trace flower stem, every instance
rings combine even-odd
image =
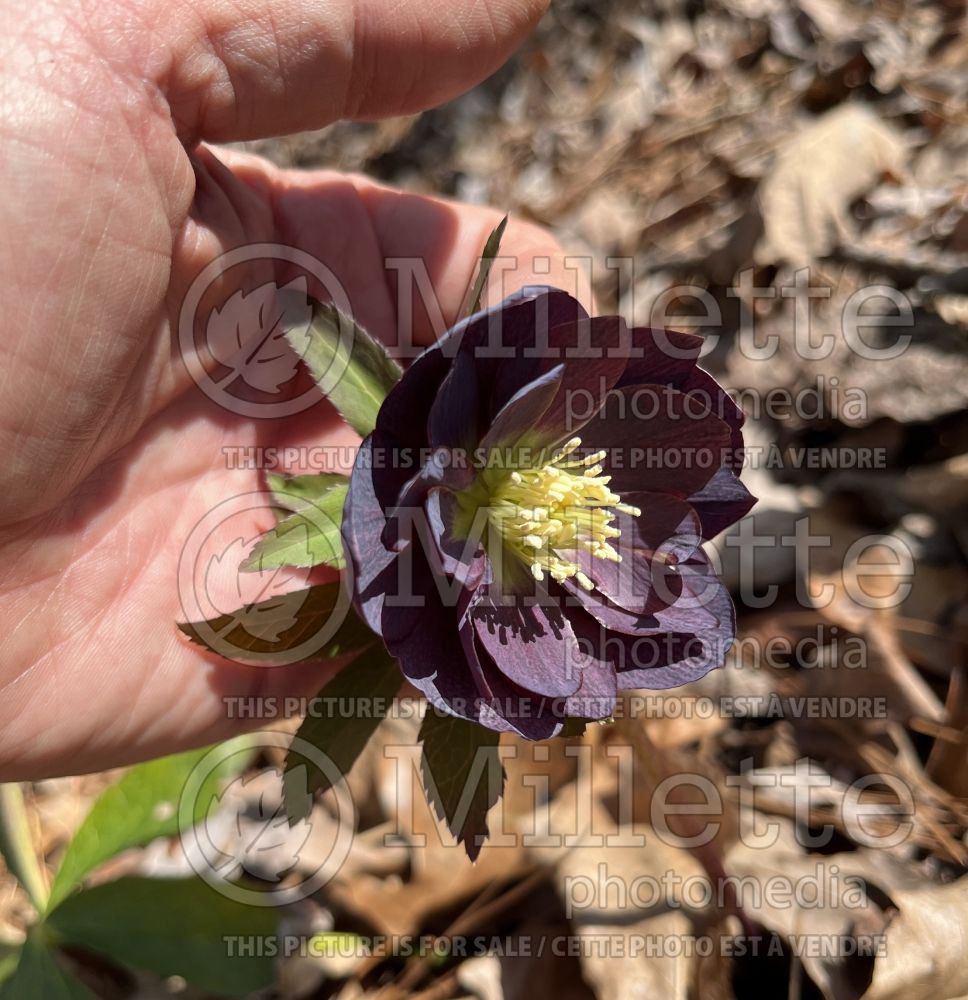
[[[0,784],[0,851],[9,870],[21,884],[38,913],[45,912],[48,896],[48,886],[33,846],[22,790],[17,783]]]

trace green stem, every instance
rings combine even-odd
[[[44,913],[47,904],[48,894],[47,881],[42,871],[33,846],[22,790],[18,784],[0,784],[0,851],[11,873],[18,879],[38,913]]]

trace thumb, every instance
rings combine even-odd
[[[136,65],[148,68],[149,83],[162,91],[182,140],[234,141],[318,128],[340,118],[370,119],[415,112],[457,96],[497,69],[510,55],[543,13],[547,0],[235,0],[186,0],[171,8],[169,0],[147,0],[158,8],[153,17],[144,16],[128,34]],[[163,16],[165,25],[161,46],[157,22]]]

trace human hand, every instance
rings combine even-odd
[[[315,128],[340,118],[375,118],[413,112],[453,97],[499,67],[541,14],[544,0],[412,0],[395,4],[372,0],[248,0],[163,3],[159,0],[4,1],[9,28],[0,42],[0,123],[3,127],[1,285],[5,356],[0,373],[0,443],[4,460],[0,508],[0,625],[4,635],[0,672],[0,779],[22,779],[108,767],[222,739],[242,725],[225,714],[225,697],[313,695],[332,669],[317,664],[274,669],[245,667],[204,656],[176,631],[178,556],[194,525],[226,496],[262,488],[259,471],[227,468],[224,447],[353,440],[325,405],[275,426],[226,411],[197,389],[179,352],[175,326],[186,290],[206,264],[233,247],[269,241],[305,250],[334,271],[362,325],[391,343],[400,322],[383,259],[406,255],[424,258],[445,319],[454,321],[483,243],[501,213],[394,192],[364,179],[325,171],[285,172],[260,159],[202,145]],[[555,240],[538,228],[511,221],[501,251],[519,260],[503,291],[538,281],[570,287]],[[430,319],[418,304],[413,327],[425,339],[432,335]],[[535,259],[551,256],[551,272],[535,273]]]

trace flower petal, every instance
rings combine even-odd
[[[452,530],[456,514],[457,502],[453,493],[446,489],[436,488],[430,491],[425,506],[429,526],[440,560],[441,572],[460,581],[465,586],[472,589],[484,582],[489,582],[489,563],[480,539],[470,538],[466,539],[455,537]]]
[[[688,563],[688,571],[683,573],[683,603],[656,614],[653,628],[636,627],[608,628],[594,618],[590,608],[572,611],[570,615],[583,654],[596,656],[616,671],[618,688],[665,688],[691,682],[722,663],[735,635],[735,617],[729,594],[716,577],[705,557],[700,556]],[[626,625],[636,624],[632,616],[626,613]]]
[[[660,328],[637,327],[632,329],[633,353],[618,384],[619,388],[629,385],[646,383],[671,385],[679,389],[682,380],[695,369],[703,344],[702,338],[692,334]]]
[[[577,644],[571,624],[559,606],[552,603],[528,605],[521,601],[507,604],[493,600],[489,586],[479,588],[468,614],[481,647],[491,656],[499,670],[513,683],[528,691],[555,698],[574,694],[581,686],[581,674],[577,664]]]
[[[560,732],[563,716],[561,710],[564,706],[561,701],[538,695],[513,683],[498,667],[486,649],[482,645],[472,624],[468,621],[460,630],[466,656],[476,682],[484,697],[480,720],[482,725],[501,731],[513,731],[527,739],[536,740],[551,738]]]
[[[611,477],[610,489],[621,494],[637,491],[661,492],[684,498],[700,491],[721,466],[724,450],[729,446],[730,432],[726,424],[676,390],[658,385],[628,385],[609,394],[604,407],[585,427],[582,436],[586,448],[606,451],[604,464]]]
[[[542,416],[536,430],[550,445],[572,436],[600,409],[606,395],[617,383],[625,370],[631,350],[631,335],[624,321],[619,316],[603,316],[559,325],[549,331],[546,344],[540,346],[540,354],[530,347],[515,357],[501,362],[497,369],[492,399],[495,406],[502,405],[525,385],[558,365],[565,367],[557,396]]]
[[[629,634],[642,635],[652,634],[663,630],[663,626],[658,617],[659,612],[674,604],[681,594],[681,579],[678,573],[665,571],[660,586],[651,578],[635,586],[651,586],[648,597],[641,609],[627,609],[609,600],[605,594],[599,590],[587,591],[572,580],[567,580],[560,586],[567,594],[567,607],[571,616],[571,609],[581,609],[597,621],[604,628]]]
[[[474,472],[463,449],[439,448],[424,463],[416,474],[401,486],[395,501],[387,510],[385,526],[382,533],[382,543],[388,549],[398,550],[415,528],[419,529],[426,519],[422,509],[432,489],[444,487],[455,492],[464,489],[473,482]]]
[[[439,342],[416,357],[381,405],[377,418],[374,434],[376,445],[387,449],[402,448],[420,449],[427,444],[425,419],[414,419],[416,414],[427,413],[430,405],[451,367],[451,361],[443,352]]]
[[[711,670],[722,666],[735,636],[735,613],[727,589],[717,580],[712,597],[707,601],[704,609],[711,623],[693,634],[688,641],[674,640],[663,645],[658,644],[657,659],[666,661],[655,666],[638,667],[633,664],[630,670],[617,667],[619,688],[624,689],[639,687],[666,688],[692,682],[703,676]]]
[[[467,661],[453,610],[428,601],[417,617],[416,626],[404,640],[394,644],[390,652],[397,657],[404,676],[436,707],[451,714],[474,721],[481,721],[483,694],[476,684]]]
[[[603,643],[599,641],[600,626],[587,614],[583,613],[570,617],[578,646],[582,681],[578,690],[566,699],[564,712],[567,716],[589,719],[606,719],[614,713],[618,689],[616,672],[613,664],[609,659]]]
[[[703,538],[710,539],[745,516],[755,504],[757,500],[731,470],[723,466],[706,484],[700,491],[689,498],[689,502],[700,518]]]
[[[671,630],[691,631],[697,634],[715,629],[724,622],[732,622],[735,617],[731,600],[705,553],[699,549],[689,561],[676,568],[681,581],[682,594],[675,604],[656,612],[656,617],[664,628]]]
[[[637,687],[669,687],[695,678],[690,676],[680,680],[690,668],[683,669],[680,664],[702,655],[704,647],[701,639],[692,633],[658,631],[647,634],[620,633],[609,630],[587,615],[576,614],[573,618],[575,630],[586,660],[594,657],[613,673],[619,690]]]
[[[502,408],[493,419],[487,432],[481,440],[479,451],[484,452],[505,448],[512,449],[524,438],[530,436],[558,394],[564,372],[564,365],[559,365],[522,387]],[[499,461],[507,464],[509,456],[497,455],[489,457],[488,462]],[[544,442],[539,441],[533,446],[540,447]]]
[[[562,290],[540,286],[531,286],[508,298],[501,305],[472,317],[458,349],[470,355],[481,384],[487,391],[481,395],[488,400],[488,413],[494,414],[525,385],[561,362],[561,358],[554,358],[548,348],[552,341],[552,333],[588,320],[588,314],[577,300]]]
[[[562,552],[563,557],[577,562],[583,573],[595,584],[595,591],[590,593],[570,582],[567,589],[580,598],[585,594],[587,604],[607,602],[640,616],[653,614],[679,599],[680,589],[675,586],[676,576],[666,570],[690,558],[701,541],[698,516],[689,504],[675,497],[642,492],[630,494],[622,498],[643,511],[638,517],[619,511],[613,524],[622,534],[613,541],[613,547],[621,557],[620,563],[596,557],[586,550]]]
[[[361,446],[351,478],[343,513],[342,534],[354,575],[353,584],[355,604],[369,627],[382,638],[392,653],[394,644],[403,641],[415,628],[426,604],[439,599],[437,587],[419,539],[408,540],[398,551],[387,550],[380,538],[386,524],[385,514],[375,494],[370,466],[371,439],[367,438]]]
[[[652,557],[659,556],[663,561],[677,563],[688,559],[701,543],[699,518],[689,502],[667,494],[641,491],[622,494],[622,502],[638,508],[642,513],[637,517],[619,510],[614,525],[623,533],[613,543],[625,560],[642,554]]]
[[[743,437],[741,429],[745,421],[745,414],[725,389],[710,374],[696,366],[676,388],[693,398],[705,401],[712,414],[727,424],[730,430],[730,439],[729,448],[723,464],[733,470],[741,470],[743,459]]]
[[[712,646],[706,643],[703,636],[685,633],[663,633],[653,636],[634,638],[630,636],[620,638],[626,646],[621,662],[615,665],[618,686],[620,690],[640,688],[662,689],[680,686],[697,680],[713,669],[722,665],[725,655],[715,642],[714,633]]]
[[[478,441],[479,386],[473,360],[469,354],[462,352],[457,355],[449,372],[441,384],[431,407],[427,423],[427,437],[431,447],[442,447],[470,452]]]
[[[386,549],[380,540],[386,521],[384,511],[375,493],[372,471],[372,434],[362,443],[353,468],[343,512],[342,534],[354,575],[354,592],[356,604],[365,621],[373,631],[382,634],[382,612],[385,595],[392,585],[395,574],[393,565],[398,553]]]

